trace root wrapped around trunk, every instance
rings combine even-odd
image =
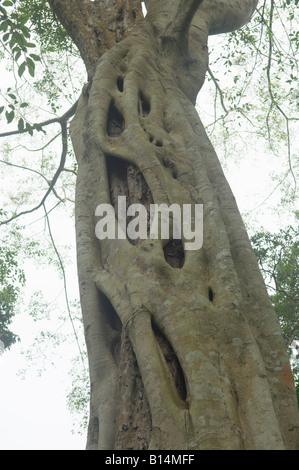
[[[295,396],[286,349],[278,322],[268,296],[235,201],[215,153],[193,105],[194,98],[203,82],[208,62],[207,43],[208,27],[201,27],[200,35],[187,42],[190,52],[185,58],[180,48],[184,42],[185,22],[182,31],[175,23],[165,26],[162,34],[158,34],[154,7],[147,20],[139,23],[128,37],[104,54],[97,64],[88,95],[82,95],[71,131],[78,164],[76,204],[76,221],[79,283],[91,378],[91,401],[88,449],[273,449],[296,448],[298,424]],[[186,249],[187,239],[178,240],[148,239],[132,241],[126,238],[97,240],[95,209],[100,204],[111,204],[117,213],[119,196],[125,196],[128,204],[141,204],[148,209],[153,204],[203,205],[203,246],[196,250]],[[186,0],[183,6],[192,10],[183,20],[190,23],[200,2]],[[191,64],[190,55],[195,39],[200,47],[199,58]],[[204,18],[204,2],[202,15],[196,23]]]

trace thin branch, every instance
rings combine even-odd
[[[13,220],[19,217],[33,212],[37,210],[43,206],[47,198],[53,190],[55,195],[54,187],[61,173],[64,169],[65,165],[68,148],[67,139],[68,136],[67,131],[67,123],[70,118],[74,115],[77,107],[78,101],[77,102],[65,113],[60,117],[51,119],[40,124],[41,128],[42,127],[55,123],[59,123],[61,127],[62,148],[59,166],[51,181],[47,181],[49,188],[42,199],[39,204],[32,208],[26,211],[23,211],[13,216],[9,219],[0,223],[0,225],[7,224]],[[14,131],[7,133],[0,134],[0,137],[2,137],[10,135],[21,134],[28,131],[26,129],[23,131]]]
[[[268,28],[269,38],[269,49],[267,69],[267,75],[268,89],[271,101],[275,107],[284,118],[286,123],[287,142],[288,152],[288,156],[289,168],[295,183],[295,190],[297,186],[296,178],[293,171],[291,159],[291,147],[289,127],[289,119],[288,117],[277,102],[274,96],[272,88],[271,75],[271,70],[273,47],[273,40],[272,36],[273,32],[273,24],[274,4],[274,0],[271,0],[270,13],[269,24]]]
[[[257,210],[260,207],[270,198],[277,189],[286,179],[289,173],[289,171],[287,171],[287,172],[282,180],[278,182],[278,183],[266,198],[260,203],[252,209],[247,212],[250,213]]]
[[[49,219],[47,210],[46,209],[44,202],[43,205],[44,211],[45,213],[45,217],[47,224],[48,229],[52,244],[52,245],[57,256],[60,267],[62,272],[64,285],[64,291],[67,309],[70,320],[75,338],[79,352],[80,357],[83,365],[83,369],[85,370],[85,364],[78,337],[72,316],[69,303],[67,288],[66,275],[64,266],[61,257],[54,240],[52,233]]]
[[[64,170],[62,171],[67,172],[74,174],[76,176],[77,176],[77,172],[75,170],[67,168],[62,169]]]
[[[38,126],[42,128],[55,123],[59,123],[61,125],[71,118],[75,113],[77,107],[78,101],[78,99],[72,106],[69,110],[60,117],[53,118],[42,122],[43,123],[38,123]],[[22,130],[7,131],[9,132],[0,133],[0,138],[5,137],[9,137],[9,136],[21,134],[28,133],[28,130],[26,128]]]
[[[62,149],[59,167],[58,168],[52,180],[48,182],[49,188],[42,199],[38,205],[26,211],[23,211],[13,216],[9,219],[0,223],[0,225],[7,224],[13,220],[19,217],[33,212],[37,210],[43,206],[47,198],[53,189],[60,175],[64,168],[66,159],[68,146],[67,145],[67,121],[60,121],[61,128],[62,142]]]
[[[24,145],[19,145],[15,148],[22,148],[29,152],[37,152],[42,151],[50,145],[55,139],[61,135],[61,132],[59,132],[44,145],[43,146],[36,149],[32,149],[28,148]]]
[[[217,91],[219,92],[220,97],[220,101],[223,109],[226,114],[226,116],[229,112],[226,107],[224,101],[224,97],[223,92],[219,85],[217,80],[211,70],[209,66],[208,68],[208,72],[210,76],[213,81]]]
[[[43,178],[47,183],[49,186],[51,183],[51,181],[50,181],[40,172],[34,169],[28,167],[15,164],[2,160],[0,160],[0,163],[6,164],[6,165],[24,170],[32,172]],[[55,188],[52,188],[52,190],[54,194],[60,202],[65,202],[66,198],[64,199],[61,198],[56,191]]]
[[[287,346],[290,347],[292,343],[293,342],[296,335],[299,331],[299,323],[298,321],[289,333],[288,332],[287,339]]]

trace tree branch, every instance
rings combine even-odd
[[[169,24],[164,32],[163,36],[172,38],[179,42],[182,48],[188,43],[188,37],[189,29],[192,20],[199,6],[204,0],[182,0],[179,4],[173,20]]]
[[[281,107],[277,102],[273,93],[272,87],[271,74],[271,69],[273,49],[272,27],[273,23],[274,5],[274,0],[271,0],[270,9],[270,17],[268,29],[269,29],[269,47],[267,69],[267,75],[268,89],[271,101],[271,102],[283,117],[285,119],[287,140],[287,149],[289,169],[293,177],[295,190],[296,190],[297,186],[296,178],[293,171],[291,157],[291,144],[289,126],[289,119],[285,112],[283,111]]]
[[[224,97],[223,92],[219,85],[218,81],[211,70],[209,66],[208,68],[208,72],[210,76],[214,83],[216,90],[219,92],[221,105],[226,115],[230,112],[229,111],[226,107],[224,101]]]
[[[75,338],[76,343],[78,348],[79,353],[82,363],[84,371],[85,369],[85,364],[83,354],[81,349],[80,344],[76,330],[72,316],[68,296],[66,277],[65,269],[63,264],[62,259],[56,245],[53,237],[49,218],[48,213],[46,209],[45,203],[43,203],[44,213],[45,211],[45,216],[52,245],[56,254],[62,273],[64,286],[64,290],[66,305],[69,317]]]
[[[2,163],[12,167],[17,168],[35,173],[46,181],[48,185],[51,185],[51,181],[50,181],[40,172],[34,169],[28,167],[15,164],[2,160],[0,160],[0,163]],[[66,198],[66,197],[63,199],[59,196],[54,187],[52,190],[57,199],[61,202],[65,202]]]
[[[0,226],[6,224],[19,217],[33,212],[37,210],[44,205],[47,198],[53,189],[61,173],[64,169],[67,153],[68,146],[67,143],[67,122],[65,121],[60,122],[62,133],[61,132],[62,138],[62,149],[59,167],[54,175],[53,179],[49,183],[49,188],[40,202],[40,203],[31,209],[21,212],[13,216],[9,219],[5,221],[0,222]]]
[[[29,210],[23,211],[2,222],[0,220],[0,226],[9,223],[15,219],[27,214],[31,213],[37,210],[43,206],[47,198],[52,191],[58,199],[62,201],[58,195],[54,188],[57,181],[60,175],[64,170],[68,148],[67,139],[68,135],[67,128],[67,123],[70,118],[75,114],[78,102],[78,100],[60,117],[47,120],[39,124],[40,127],[44,127],[55,123],[59,123],[61,127],[62,148],[59,166],[56,172],[53,177],[50,181],[46,178],[40,173],[35,170],[26,167],[22,167],[18,165],[14,164],[9,164],[12,166],[22,168],[36,173],[43,177],[48,183],[49,187],[39,204]],[[18,130],[7,132],[0,134],[0,138],[15,135],[27,133],[29,131],[25,129],[21,131]],[[4,163],[10,163],[2,161]]]
[[[59,123],[61,125],[66,122],[75,114],[78,102],[78,100],[77,100],[68,111],[67,111],[60,117],[54,118],[38,123],[38,126],[42,128],[50,125],[55,123]],[[29,132],[26,128],[22,130],[7,131],[9,132],[0,133],[0,138],[5,137],[9,137],[9,136],[27,133]]]
[[[219,0],[209,0],[203,2],[197,11],[196,16],[194,19],[194,24],[201,23],[203,18],[204,18],[208,26],[209,32],[210,35],[219,34],[233,31],[241,27],[249,21],[253,14],[259,0],[225,0],[220,2]]]

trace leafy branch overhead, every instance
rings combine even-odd
[[[36,48],[36,44],[31,41],[31,32],[29,24],[29,17],[23,13],[20,13],[17,8],[17,1],[7,0],[0,5],[0,31],[2,36],[1,39],[2,44],[5,49],[9,49],[18,67],[18,74],[21,78],[26,69],[33,78],[35,74],[35,63],[40,61],[41,59],[39,55],[32,52],[32,49]],[[12,7],[8,10],[4,7]]]
[[[212,136],[219,133],[226,149],[225,154],[228,158],[231,153],[232,141],[232,135],[238,127],[240,131],[237,135],[256,136],[258,147],[262,145],[266,152],[270,152],[274,157],[280,155],[283,159],[288,172],[287,180],[281,178],[280,186],[285,189],[290,183],[289,193],[296,192],[296,186],[298,167],[298,154],[296,150],[296,129],[298,121],[299,102],[298,85],[298,66],[299,38],[295,23],[299,13],[297,1],[286,2],[264,0],[258,4],[255,15],[250,23],[242,28],[229,34],[227,41],[221,41],[220,46],[210,46],[218,53],[214,56],[212,51],[209,71],[210,77],[214,84],[216,93],[214,111],[214,120],[208,125]],[[246,54],[242,49],[246,44]]]
[[[17,6],[18,1],[6,0],[0,6],[0,26],[1,42],[3,49],[11,55],[16,65],[18,76],[22,77],[26,69],[31,77],[35,77],[35,71],[36,63],[41,61],[41,56],[31,51],[36,48],[36,44],[31,39],[31,32],[28,15],[19,12]],[[17,97],[12,91],[11,87],[8,87],[7,92],[8,103],[7,106],[0,106],[0,115],[5,109],[5,115],[8,125],[13,121],[17,113],[17,106],[21,109],[26,107],[29,103],[23,102],[19,103]],[[21,116],[18,121],[18,127],[21,132],[26,127],[28,132],[32,132],[32,126],[28,123],[25,124],[24,120]]]

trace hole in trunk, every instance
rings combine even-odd
[[[107,132],[108,136],[112,137],[116,137],[121,135],[125,128],[125,123],[124,119],[122,115],[117,109],[112,101],[109,109],[107,123]]]
[[[122,330],[122,323],[117,313],[108,298],[101,292],[99,293],[100,297],[101,309],[105,317],[105,319],[111,328],[116,331],[121,332]]]
[[[149,188],[140,170],[134,164],[126,162],[118,158],[111,156],[107,156],[106,159],[107,169],[109,181],[111,203],[116,211],[116,218],[118,215],[118,196],[126,196],[126,209],[133,204],[141,204],[147,209],[147,234],[149,234],[150,228],[150,205],[154,202]],[[137,211],[136,215],[126,216],[126,227],[128,227],[129,222],[135,219],[139,216]],[[132,245],[135,245],[144,239],[135,238],[137,239],[127,238]],[[138,232],[138,224],[136,224],[136,232]]]
[[[210,286],[208,289],[209,300],[212,302],[214,298],[214,294],[212,289]]]
[[[140,92],[139,99],[139,113],[144,117],[148,116],[150,112],[150,103],[148,99],[146,98],[142,92]]]
[[[118,14],[116,20],[118,22],[122,22],[124,19],[124,15],[123,8],[121,7],[118,12]]]
[[[183,247],[182,242],[181,240],[170,240],[164,247],[163,249],[166,262],[172,267],[181,269],[183,267],[184,261],[184,251]]]
[[[117,87],[120,92],[123,92],[124,88],[124,81],[122,77],[118,77],[117,82]]]

